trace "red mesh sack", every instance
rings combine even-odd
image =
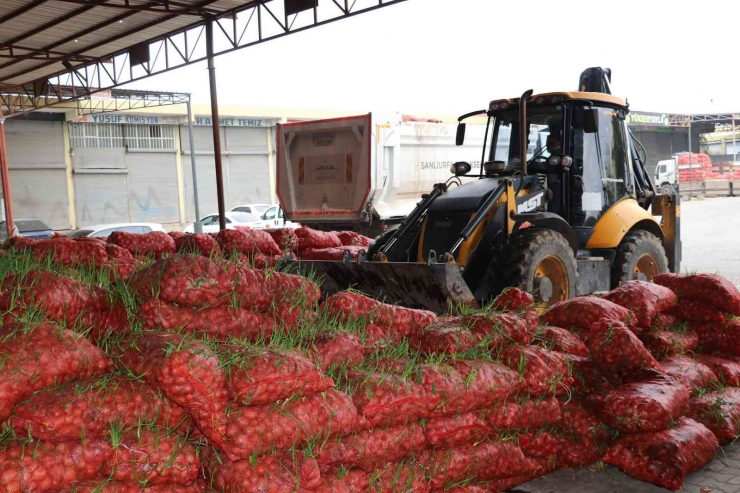
[[[298,239],[297,248],[299,250],[341,247],[342,243],[335,233],[327,232],[323,232],[304,227],[293,230]]]
[[[352,260],[357,260],[359,257],[360,251],[367,250],[367,248],[362,246],[343,246],[339,248],[310,249],[300,250],[300,257],[302,260],[329,261],[342,261],[344,258],[345,252],[348,252]]]
[[[412,422],[429,416],[440,403],[440,398],[429,392],[421,385],[395,375],[350,371],[347,376],[353,395],[353,401],[357,407],[359,413],[370,428],[377,426],[389,426]]]
[[[132,254],[127,250],[117,245],[106,243],[105,248],[108,259],[129,260],[133,260],[134,258]]]
[[[658,363],[634,333],[627,328],[623,323],[610,320],[603,320],[592,324],[588,332],[588,336],[585,340],[594,363],[602,372],[622,378],[629,377],[644,368],[659,368]]]
[[[532,397],[528,395],[520,395],[495,404],[491,408],[484,410],[481,414],[494,429],[505,430],[524,430],[538,428],[559,423],[561,419],[561,411],[559,401],[553,397]]]
[[[123,259],[113,259],[108,262],[107,266],[110,270],[109,279],[111,283],[115,283],[117,279],[129,279],[135,272],[137,268],[137,263],[133,258],[129,260]]]
[[[698,354],[694,356],[698,361],[708,366],[713,372],[719,381],[725,385],[735,387],[740,387],[740,363],[711,355]]]
[[[11,442],[0,453],[0,490],[6,492],[46,492],[57,491],[70,486],[76,482],[89,480],[96,477],[104,462],[112,453],[110,446],[103,442],[88,440],[83,444],[79,442],[51,443],[40,442],[32,443]]]
[[[263,231],[240,227],[239,229],[233,230],[223,230],[218,233],[217,240],[224,254],[242,253],[247,255],[251,255],[258,252],[268,255],[280,255],[281,251],[277,244],[269,234]]]
[[[321,442],[334,435],[344,435],[356,430],[358,425],[357,411],[349,396],[333,389],[326,392],[293,399],[276,404],[236,407],[230,410],[224,430],[212,430],[204,429],[204,433],[223,449],[230,459],[247,459],[254,454],[259,455],[275,450],[282,451],[306,444],[313,439]],[[214,435],[213,431],[222,432],[222,436]]]
[[[110,370],[112,365],[109,359],[83,336],[75,332],[50,325],[43,324],[34,326],[6,325],[0,327],[0,352],[3,364],[0,368],[0,423],[6,419],[17,402],[28,397],[37,390],[74,379],[89,377]]]
[[[525,456],[539,458],[557,460],[559,448],[559,439],[553,434],[547,431],[541,430],[536,430],[523,433],[518,436],[518,444]]]
[[[705,426],[693,420],[681,417],[674,428],[658,432],[624,436],[611,447],[602,460],[606,463],[614,465],[632,477],[672,490],[680,489],[687,474],[700,469],[707,463],[714,458],[718,444],[717,439]]]
[[[650,327],[658,329],[667,329],[675,326],[678,322],[678,318],[674,314],[666,313],[658,313],[654,318],[651,323]]]
[[[268,455],[250,460],[229,461],[222,458],[223,463],[216,463],[212,468],[212,484],[218,491],[226,493],[249,493],[253,492],[278,493],[313,491],[321,487],[321,477],[317,462],[312,458],[305,457],[301,454],[291,454],[285,453]]]
[[[118,231],[113,231],[108,238],[108,242],[119,246],[129,251],[132,255],[147,256],[152,256],[155,258],[159,258],[166,254],[174,254],[176,251],[175,242],[171,236],[163,232],[151,232],[144,234],[135,234]]]
[[[436,315],[426,310],[411,309],[383,303],[358,293],[348,291],[344,291],[328,297],[322,307],[332,317],[344,322],[364,317],[380,326],[392,328],[401,335],[406,337],[416,334],[436,321]]]
[[[528,309],[534,307],[534,296],[515,287],[507,289],[501,294],[495,298],[492,307],[495,310],[519,311]]]
[[[683,415],[687,407],[690,398],[689,391],[680,383],[673,378],[649,369],[645,374],[645,378],[639,382],[626,384],[606,395],[601,403],[601,415],[606,423],[622,432],[632,433],[657,431],[667,429],[672,421]]]
[[[522,384],[517,373],[502,365],[480,360],[450,360],[446,364],[434,365],[430,364],[418,365],[414,379],[424,389],[426,393],[435,396],[440,402],[440,406],[431,414],[435,416],[452,415],[484,408],[517,393],[522,388]]]
[[[188,234],[188,233],[183,232],[179,231],[171,231],[167,233],[173,240],[175,240]]]
[[[273,303],[269,315],[273,321],[275,328],[282,328],[286,331],[292,331],[297,329],[304,325],[311,324],[317,319],[318,315],[315,310],[299,305],[294,305],[289,301],[287,302],[281,302]]]
[[[692,328],[698,333],[700,347],[703,352],[723,354],[729,356],[740,356],[740,320],[734,320],[734,321],[721,324],[708,324],[694,325]]]
[[[234,286],[234,300],[243,308],[247,309],[266,310],[276,303],[288,303],[294,306],[315,307],[321,295],[318,285],[302,276],[274,271],[267,273],[265,271],[253,269],[238,265],[229,265],[227,274]]]
[[[374,240],[370,238],[353,231],[343,231],[339,232],[333,232],[338,238],[343,246],[357,246],[366,247],[370,245]]]
[[[675,378],[692,394],[708,387],[718,384],[717,378],[709,367],[691,358],[684,356],[671,356],[661,361],[660,364],[664,373]]]
[[[508,346],[501,351],[502,362],[511,369],[518,372],[524,383],[524,389],[532,395],[561,395],[566,393],[573,382],[573,378],[569,374],[568,362],[561,354],[536,346]]]
[[[436,324],[423,330],[419,337],[411,340],[412,348],[419,350],[423,355],[436,354],[456,354],[463,353],[473,348],[477,345],[477,341],[472,332],[460,326],[441,324]]]
[[[448,448],[460,445],[479,442],[488,436],[489,432],[487,425],[477,414],[470,412],[448,416],[435,417],[427,420],[424,427],[424,433],[426,440],[430,447],[435,448]]]
[[[412,461],[408,461],[389,465],[375,471],[368,479],[369,485],[366,491],[370,493],[429,493],[430,489],[429,482],[426,477],[426,471],[419,465]]]
[[[525,345],[530,344],[534,338],[536,324],[532,327],[526,319],[514,313],[484,313],[470,315],[449,317],[442,320],[444,324],[464,327],[472,332],[476,337],[477,341],[486,343],[493,349],[503,347],[510,344],[517,343]]]
[[[533,344],[555,351],[559,352],[588,358],[590,354],[588,349],[584,342],[576,335],[568,330],[549,326],[543,326],[537,328],[536,336],[533,342]]]
[[[219,358],[202,343],[180,334],[149,331],[142,333],[126,347],[119,362],[135,373],[143,376],[144,380],[162,391],[168,399],[181,406],[195,418],[209,417],[224,410],[227,404],[227,394],[225,378]]]
[[[62,489],[60,493],[141,493],[142,487],[138,482],[120,482],[101,477],[96,480],[88,481],[76,484],[66,489]],[[188,493],[209,492],[213,491],[202,482],[199,482],[187,485],[171,484],[157,484],[145,487],[146,493]]]
[[[629,310],[603,298],[591,296],[585,296],[563,301],[555,304],[541,317],[541,321],[548,325],[559,327],[589,329],[592,324],[597,321],[615,321],[623,323],[628,327],[633,327],[637,321],[635,315]]]
[[[721,445],[735,441],[740,434],[740,389],[726,388],[720,391],[708,393],[690,400],[686,416],[706,426],[715,436]]]
[[[323,375],[313,362],[295,352],[284,350],[269,350],[245,349],[238,346],[227,346],[221,355],[226,376],[226,383],[230,400],[243,405],[254,405],[270,403],[296,396],[303,396],[325,391],[333,387],[334,383],[332,379]]]
[[[177,255],[155,261],[151,266],[136,273],[130,280],[130,288],[143,302],[155,297],[184,306],[200,308],[225,304],[230,301],[230,296],[233,291],[233,278],[226,274],[222,268],[208,258],[192,255]]]
[[[212,258],[212,257],[221,255],[221,248],[214,238],[207,234],[186,234],[175,239],[175,244],[176,248],[179,253],[190,253]]]
[[[654,282],[670,289],[682,299],[679,305],[683,304],[683,299],[697,301],[734,315],[740,315],[740,290],[726,278],[715,274],[698,274],[688,275],[662,274],[654,277]]]
[[[292,251],[297,249],[298,239],[293,228],[279,228],[277,229],[266,229],[265,232],[270,235],[279,247],[281,249],[285,251]]]
[[[219,340],[226,340],[230,337],[251,341],[257,341],[269,338],[272,333],[274,322],[271,316],[229,306],[220,306],[198,310],[187,307],[181,307],[165,301],[154,298],[140,306],[139,314],[144,327],[166,331],[181,330],[186,333],[200,335]]]
[[[39,240],[22,236],[18,235],[20,236],[15,236],[8,239],[3,243],[3,248],[7,249],[11,249],[22,250],[27,249],[41,240]]]
[[[674,292],[667,288],[660,285],[649,282],[637,280],[624,282],[617,288],[608,293],[604,298],[633,312],[636,318],[637,325],[641,327],[649,328],[654,318],[658,313],[668,311],[677,305],[677,298]]]
[[[678,320],[699,323],[723,323],[731,319],[730,315],[712,306],[696,300],[686,299],[682,298],[679,304],[672,309],[671,314]]]
[[[42,261],[48,259],[54,263],[67,266],[74,266],[86,264],[91,265],[102,265],[107,261],[108,257],[104,246],[96,242],[77,242],[68,238],[60,239],[42,240],[34,243],[28,247],[32,254]]]
[[[357,433],[328,441],[319,446],[316,458],[323,472],[333,470],[341,466],[347,468],[356,467],[368,472],[372,472],[377,468],[390,463],[394,463],[424,450],[426,444],[424,432],[418,423],[361,431]]]
[[[430,483],[433,488],[442,488],[449,484],[453,484],[473,479],[483,480],[500,479],[525,474],[530,468],[529,463],[516,443],[512,441],[495,442],[491,441],[486,441],[476,444],[467,444],[449,449],[431,450],[425,452],[420,456],[419,461],[428,471],[431,479]]]
[[[89,440],[99,440],[105,438],[113,423],[122,428],[136,426],[141,422],[168,428],[180,427],[186,419],[184,412],[146,384],[137,380],[130,380],[114,374],[106,374],[101,376],[73,381],[58,387],[49,387],[36,393],[28,400],[16,406],[8,422],[19,436],[28,436],[50,442],[79,440],[83,437]]]
[[[564,467],[576,468],[590,464],[600,459],[607,449],[611,442],[611,435],[606,427],[602,425],[596,415],[578,400],[569,400],[560,404],[562,416],[560,427],[561,431],[559,439],[558,456],[557,462]]]
[[[164,430],[134,430],[124,433],[120,443],[113,447],[113,453],[103,464],[101,471],[103,475],[119,481],[136,482],[147,485],[172,483],[185,485],[194,481],[198,478],[201,463],[192,444],[187,443],[186,438],[175,434],[169,434]]]
[[[89,312],[97,307],[97,301],[92,293],[79,281],[47,271],[40,271],[34,270],[27,273],[23,276],[16,274],[10,274],[5,277],[0,288],[0,311],[10,311],[19,315],[27,311],[38,311],[51,321],[66,321],[71,324],[75,323]]]
[[[321,477],[321,486],[315,491],[318,493],[364,493],[368,491],[369,485],[369,475],[363,471],[357,469],[348,471],[342,468],[337,471],[327,472],[322,472]]]
[[[697,334],[693,332],[677,332],[661,330],[656,330],[643,333],[639,336],[645,347],[649,350],[651,354],[658,358],[686,353],[695,350],[699,344],[699,338]]]
[[[321,370],[325,371],[332,367],[337,368],[342,367],[351,368],[361,364],[364,360],[366,351],[359,339],[355,334],[347,333],[341,333],[336,335],[318,336],[314,344],[314,354]]]

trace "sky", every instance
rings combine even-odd
[[[587,67],[600,66],[612,68],[612,92],[627,99],[633,110],[678,113],[740,112],[740,64],[734,64],[733,48],[740,12],[739,0],[410,0],[406,2],[244,49],[216,58],[219,105],[323,109],[365,112],[392,111],[429,114],[456,115],[486,107],[490,100],[517,96],[531,87],[536,92],[577,89],[579,74]],[[135,83],[129,87],[192,92],[195,102],[208,103],[208,73],[204,62]]]

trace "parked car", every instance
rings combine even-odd
[[[246,204],[237,206],[231,209],[231,212],[242,212],[252,214],[257,216],[261,216],[271,207],[270,204]]]
[[[51,238],[53,232],[51,228],[41,221],[37,219],[16,219],[14,222],[16,233],[22,236],[37,239],[46,239]],[[7,226],[5,220],[0,223],[0,241],[5,241],[8,237]]]
[[[271,226],[270,224],[256,215],[243,212],[230,212],[225,213],[226,219],[226,229],[235,229],[240,226],[246,226],[255,229],[264,229]],[[212,214],[202,218],[200,222],[202,223],[204,233],[216,233],[220,230],[219,225],[219,218],[218,214]],[[190,224],[182,230],[187,233],[194,233],[194,226]]]
[[[269,228],[299,228],[301,224],[286,220],[282,206],[278,205],[273,205],[266,210],[262,215],[261,218],[269,223]]]
[[[89,226],[69,233],[69,236],[74,238],[90,236],[91,237],[106,237],[115,231],[139,234],[143,234],[155,231],[163,232],[165,231],[161,224],[155,223],[118,223],[116,224],[109,224]]]

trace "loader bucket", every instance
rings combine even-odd
[[[439,314],[444,313],[451,304],[478,307],[476,300],[462,277],[459,265],[452,263],[403,263],[362,261],[358,262],[350,262],[346,261],[291,261],[291,267],[304,274],[313,272],[320,283],[322,292],[327,296],[349,288],[355,289],[371,297],[390,303],[412,308],[426,309]]]

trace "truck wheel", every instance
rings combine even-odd
[[[662,242],[652,233],[645,231],[634,231],[626,234],[616,251],[616,255],[612,269],[612,288],[616,288],[621,282],[632,280],[652,281],[656,275],[668,272],[668,262]]]
[[[504,277],[508,286],[518,287],[532,294],[538,304],[549,306],[576,296],[577,272],[577,264],[570,245],[560,233],[552,230],[536,228],[527,228],[518,233],[510,242],[503,264],[505,270]]]
[[[672,185],[668,184],[663,184],[661,187],[661,194],[664,195],[671,195],[674,193],[674,189]]]

